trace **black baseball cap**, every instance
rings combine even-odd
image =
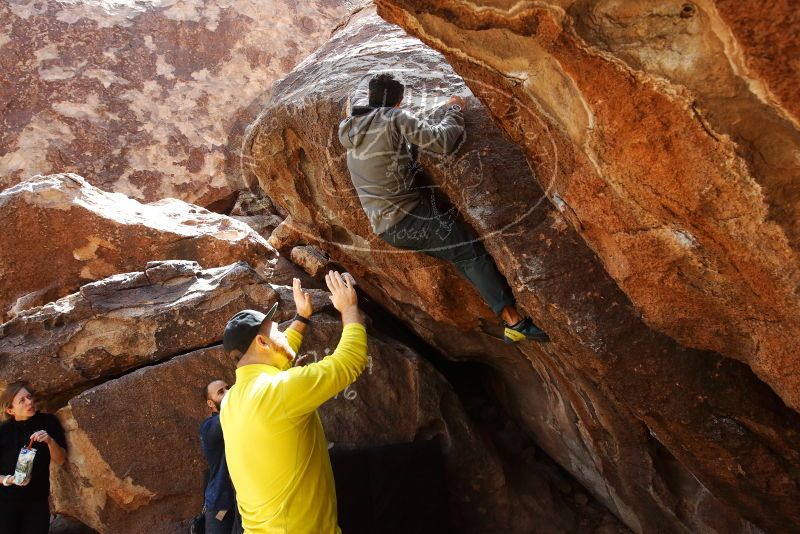
[[[230,319],[226,325],[223,336],[223,347],[226,352],[237,350],[244,354],[258,333],[261,326],[265,321],[271,320],[278,308],[278,304],[276,301],[266,314],[253,310],[243,310],[237,313]]]

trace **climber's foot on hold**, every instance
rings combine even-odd
[[[504,332],[504,341],[507,343],[516,343],[527,339],[528,340],[539,342],[546,342],[550,341],[549,336],[543,331],[535,325],[529,317],[526,317],[515,324],[505,327]]]

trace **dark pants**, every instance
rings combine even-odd
[[[47,534],[49,529],[50,516],[49,509],[49,504],[47,499],[28,501],[23,500],[19,501],[0,501],[0,533],[7,534]]]
[[[219,511],[209,510],[205,510],[205,534],[237,534],[243,532],[241,525],[241,519],[235,506],[232,509],[227,511],[221,521],[216,518]]]
[[[475,286],[484,300],[497,316],[506,306],[513,306],[515,302],[509,286],[497,269],[495,262],[487,253],[481,242],[477,241],[469,229],[447,215],[438,212],[430,199],[424,199],[399,222],[381,234],[380,238],[398,248],[423,252],[429,255],[452,262],[457,269]]]

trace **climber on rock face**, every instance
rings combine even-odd
[[[320,361],[303,366],[293,366],[309,318],[313,312],[310,294],[303,291],[299,279],[294,279],[293,289],[297,315],[289,328],[282,334],[271,319],[277,304],[266,314],[251,310],[240,311],[227,323],[223,337],[223,345],[226,352],[238,358],[235,383],[221,402],[220,418],[225,441],[226,458],[245,532],[250,533],[285,532],[342,533],[338,526],[335,489],[327,442],[317,408],[357,379],[367,365],[367,342],[366,331],[358,308],[356,291],[349,278],[331,270],[325,277],[334,307],[341,313],[343,325],[342,335],[335,351]]]
[[[432,256],[452,262],[459,271],[471,281],[491,308],[505,323],[504,340],[510,343],[528,339],[542,342],[549,341],[547,334],[537,327],[529,317],[522,317],[517,310],[511,290],[480,241],[476,240],[470,229],[439,212],[433,197],[424,196],[413,184],[418,168],[413,147],[446,155],[457,149],[464,133],[464,122],[461,112],[467,107],[461,97],[453,96],[447,102],[448,109],[439,124],[431,124],[400,108],[405,87],[388,72],[372,76],[368,88],[368,105],[351,105],[351,114],[341,122],[338,130],[339,140],[347,150],[347,165],[362,206],[376,235],[393,246],[403,249],[422,251]],[[351,102],[364,99],[363,89],[358,89]]]

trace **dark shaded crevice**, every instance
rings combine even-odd
[[[235,191],[227,196],[211,203],[205,206],[204,207],[208,210],[215,213],[226,215],[230,214],[231,211],[235,205],[239,195],[239,191]]]
[[[96,531],[81,522],[77,519],[63,515],[58,515],[50,521],[49,534],[98,534]]]
[[[669,507],[680,521],[687,529],[691,529],[697,515],[703,516],[707,525],[713,527],[718,532],[740,532],[745,528],[748,533],[759,534],[763,531],[751,523],[743,519],[739,521],[731,519],[738,516],[737,510],[714,498],[707,490],[670,452],[670,451],[654,437],[649,440],[649,455],[652,460],[655,471],[659,474],[659,479],[654,484],[663,485],[664,491],[660,492],[663,496],[670,495]],[[717,510],[721,506],[728,510],[729,514],[720,514]]]
[[[346,19],[342,21],[333,28],[330,32],[330,37],[332,37],[340,30],[348,26],[353,18],[357,15],[365,10],[373,7],[371,2],[366,2],[365,0],[364,4],[354,10],[348,15]]]
[[[470,422],[485,443],[497,452],[501,460],[507,488],[511,497],[512,523],[518,519],[524,525],[521,515],[533,516],[534,522],[546,519],[554,522],[544,532],[590,532],[602,528],[607,532],[630,532],[627,528],[578,481],[550,457],[506,410],[496,395],[492,384],[502,380],[498,372],[487,364],[475,361],[452,361],[422,339],[405,324],[359,290],[359,306],[372,319],[371,335],[392,339],[407,346],[419,354],[435,368],[451,385],[461,403]]]

